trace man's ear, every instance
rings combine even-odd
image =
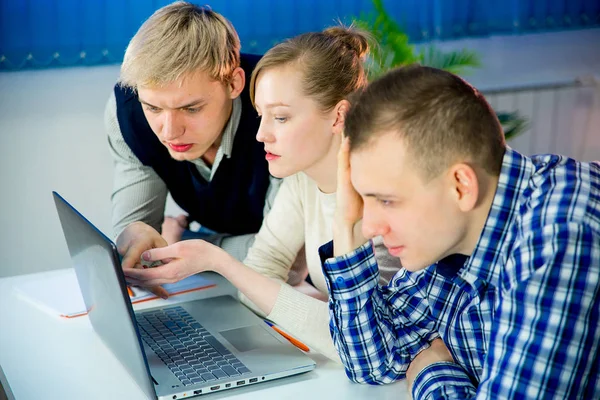
[[[449,171],[450,184],[453,192],[453,195],[461,211],[466,212],[473,210],[478,204],[480,187],[476,172],[470,165],[464,163],[460,163],[452,166]]]
[[[229,91],[229,95],[231,99],[235,99],[240,95],[244,88],[245,84],[245,73],[243,69],[238,66],[233,72],[231,77],[227,85]]]
[[[345,120],[346,115],[350,107],[350,104],[348,100],[342,100],[337,103],[332,112],[335,119],[332,126],[332,130],[334,134],[342,134],[344,130]]]

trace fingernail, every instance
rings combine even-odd
[[[142,259],[146,261],[150,261],[151,260],[150,253],[148,251],[144,251],[146,252],[142,253]]]

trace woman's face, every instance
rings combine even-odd
[[[257,136],[258,141],[264,143],[270,173],[276,177],[282,178],[302,171],[306,172],[319,166],[319,162],[336,149],[335,145],[337,140],[332,128],[336,120],[336,111],[323,112],[316,101],[304,94],[301,86],[302,74],[298,68],[290,65],[267,68],[260,72],[256,80],[255,101],[257,112],[261,117],[261,121]]]

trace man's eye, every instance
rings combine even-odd
[[[147,111],[154,113],[157,113],[161,110],[157,107],[146,105],[146,107],[145,107]]]
[[[186,108],[185,111],[191,114],[192,114],[196,113],[200,111],[200,108]]]
[[[378,201],[381,205],[385,207],[389,207],[389,206],[393,205],[393,201],[390,200],[380,199]]]

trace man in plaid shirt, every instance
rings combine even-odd
[[[324,271],[330,291],[331,336],[352,381],[379,384],[406,378],[415,399],[521,398],[568,399],[600,399],[600,163],[581,163],[555,154],[528,158],[506,146],[500,124],[483,96],[466,82],[448,72],[420,66],[396,69],[376,81],[355,99],[346,120],[346,136],[339,157],[337,204],[333,242],[320,248]],[[400,258],[403,268],[386,288],[378,285],[378,270],[369,238],[380,235],[391,254]]]

